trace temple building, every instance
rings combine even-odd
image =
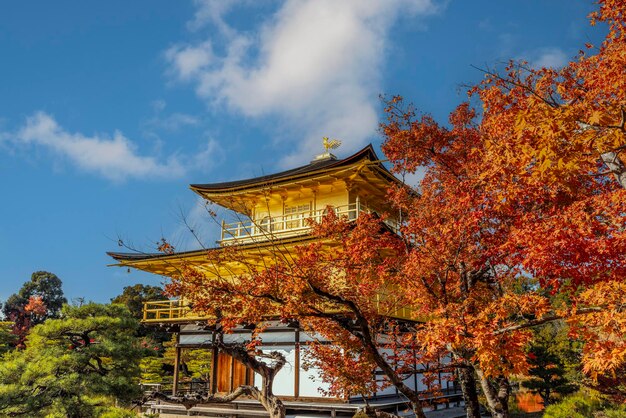
[[[287,251],[314,240],[310,233],[310,219],[319,222],[329,209],[351,221],[366,213],[394,213],[386,198],[388,187],[402,183],[385,168],[370,144],[347,158],[338,159],[327,150],[306,165],[278,173],[244,180],[206,184],[191,184],[190,189],[207,200],[229,210],[234,214],[235,222],[221,222],[221,235],[215,248],[167,254],[109,253],[118,266],[137,269],[164,276],[175,277],[183,264],[201,270],[207,277],[243,274],[241,264],[216,265],[207,261],[207,251],[217,251],[235,243],[252,263],[263,257],[271,257],[274,242],[280,239],[281,247]],[[274,381],[274,393],[284,401],[289,415],[315,414],[322,416],[351,415],[365,401],[361,398],[339,399],[322,395],[329,387],[319,377],[315,369],[302,367],[308,344],[317,337],[303,332],[296,323],[284,323],[268,316],[267,328],[261,334],[261,350],[281,352],[288,361]],[[184,389],[177,383],[181,349],[204,348],[213,351],[210,382],[206,382],[208,390],[214,393],[231,391],[240,385],[258,383],[258,376],[233,358],[219,351],[212,343],[215,337],[211,329],[203,324],[206,319],[181,300],[165,300],[145,303],[143,322],[168,329],[176,334],[176,363],[173,388],[174,393]],[[216,416],[263,416],[263,410],[254,401],[238,400],[229,404],[192,407],[195,415]],[[395,413],[406,408],[405,401],[394,386],[379,390],[369,401]],[[438,383],[450,400],[458,400],[459,392],[445,372],[440,374]],[[187,413],[182,406],[157,404],[150,406],[164,416]],[[224,336],[226,342],[242,342],[249,338],[251,331],[242,327]],[[407,307],[386,308],[389,315],[407,321],[415,321]],[[413,375],[404,382],[412,388],[426,389],[419,376]],[[397,232],[400,220],[390,215],[384,221],[389,229]],[[374,372],[372,379],[383,379]]]

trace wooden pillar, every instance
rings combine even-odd
[[[297,399],[299,396],[300,369],[300,342],[299,335],[300,333],[299,328],[296,328],[294,338],[295,342],[294,365],[295,372],[294,381],[294,397]]]
[[[413,372],[414,382],[415,388],[414,388],[417,393],[418,390],[418,384],[417,369],[418,371],[417,356],[416,351],[417,350],[413,349],[413,360],[414,374]]]
[[[210,390],[213,395],[217,392],[218,372],[218,360],[219,352],[217,347],[215,344],[215,332],[213,332],[212,337],[212,356],[211,360],[212,364],[211,369],[211,375]]]
[[[235,361],[234,357],[230,356],[230,371],[229,388],[229,392],[232,392],[234,389],[234,377]]]
[[[174,396],[177,394],[178,390],[178,382],[179,376],[180,360],[181,348],[177,345],[175,349],[175,356],[174,373],[173,380],[172,395]]]

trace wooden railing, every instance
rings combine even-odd
[[[236,242],[261,241],[290,236],[297,235],[307,232],[310,228],[311,222],[321,222],[323,217],[328,214],[328,210],[333,210],[337,216],[342,217],[350,221],[356,220],[361,213],[371,213],[372,211],[366,206],[360,203],[357,198],[357,202],[343,206],[327,207],[323,209],[306,211],[287,215],[268,217],[262,219],[241,221],[232,223],[228,223],[222,222],[221,237],[221,244]],[[399,227],[395,221],[388,219],[384,222],[397,233]]]
[[[144,302],[143,307],[143,318],[142,322],[149,323],[172,322],[181,322],[205,319],[207,318],[194,313],[186,302],[182,300],[166,300],[162,301],[158,301]]]
[[[143,323],[180,323],[197,321],[210,319],[210,316],[196,314],[185,301],[179,300],[166,300],[160,301],[143,302]],[[410,308],[404,307],[394,307],[389,297],[378,295],[375,300],[378,312],[387,316],[402,319],[415,320],[414,314]],[[347,308],[341,308],[331,304],[323,303],[316,308],[328,314],[334,314],[345,313],[349,315]],[[271,311],[266,313],[268,317],[274,316]],[[273,314],[278,315],[278,310]]]

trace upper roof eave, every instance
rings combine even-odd
[[[386,177],[393,182],[401,183],[380,161],[372,145],[370,144],[354,154],[341,160],[330,160],[315,161],[303,166],[281,172],[263,176],[241,180],[217,183],[203,184],[191,184],[190,188],[201,195],[206,193],[215,194],[239,191],[260,186],[267,186],[279,183],[313,175],[318,172],[322,173],[332,169],[344,167],[366,159],[376,163],[382,175]]]

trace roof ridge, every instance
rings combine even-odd
[[[372,160],[377,161],[378,157],[371,143],[365,147],[353,154],[341,160],[328,159],[322,160],[313,160],[308,164],[287,170],[279,172],[261,176],[239,180],[215,183],[199,184],[191,184],[190,188],[195,191],[224,189],[248,186],[268,181],[277,181],[289,176],[300,175],[310,173],[323,168],[331,168],[340,166],[368,155],[368,153]]]

